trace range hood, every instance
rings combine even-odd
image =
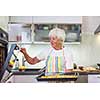
[[[100,34],[100,24],[95,31],[94,34]]]

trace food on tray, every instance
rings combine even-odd
[[[73,75],[62,75],[60,76],[56,77],[58,78],[77,78],[77,76]]]
[[[74,69],[71,71],[78,71],[79,72],[83,70],[78,69]]]
[[[73,69],[73,71],[79,72],[92,71],[96,71],[96,68],[92,67],[87,67],[79,66],[78,69]]]
[[[96,68],[92,67],[84,67],[83,70],[86,71],[96,71]]]
[[[53,75],[55,76],[51,75],[49,76],[41,76],[41,78],[77,78],[77,76],[73,75]]]
[[[82,66],[77,67],[81,70],[83,70],[84,67]]]
[[[26,68],[26,66],[20,66],[19,68],[20,72],[21,70],[25,70]]]

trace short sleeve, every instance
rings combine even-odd
[[[49,49],[47,48],[43,50],[36,56],[39,60],[45,60],[47,58]]]

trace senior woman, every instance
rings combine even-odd
[[[55,75],[57,72],[57,74],[59,73],[63,73],[67,71],[68,71],[73,68],[72,54],[71,56],[71,54],[65,46],[64,48],[65,33],[65,31],[59,28],[56,28],[52,29],[49,33],[50,42],[51,46],[49,50],[45,51],[45,50],[43,51],[35,57],[33,58],[28,55],[25,48],[21,48],[21,51],[24,55],[26,59],[29,64],[34,64],[38,63],[43,60],[46,60],[46,66],[45,75]]]

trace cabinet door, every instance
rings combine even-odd
[[[32,23],[32,16],[10,16],[10,22],[21,23]]]
[[[88,83],[100,83],[100,75],[88,75]]]
[[[81,24],[34,24],[35,28],[34,29],[35,36],[34,37],[34,41],[37,43],[38,42],[42,43],[40,42],[44,43],[49,42],[49,37],[48,37],[50,30],[57,26],[57,27],[62,29],[65,30],[66,38],[65,37],[65,42],[80,42],[81,40]]]
[[[37,76],[29,75],[14,75],[14,82],[17,83],[36,83],[37,81],[35,77]]]
[[[8,30],[7,24],[8,26],[9,17],[7,16],[0,16],[0,28],[1,28],[6,31]]]
[[[34,16],[33,19],[33,23],[63,23],[74,24],[72,23],[81,24],[82,22],[82,17],[80,16]]]
[[[10,16],[10,22],[23,23],[72,23],[81,24],[82,22],[82,17],[80,16]]]
[[[31,33],[31,25],[29,24],[10,24],[8,25],[9,37],[9,41],[13,41],[22,42],[26,42],[24,43],[28,42],[31,42],[32,41],[31,38],[32,40]]]

